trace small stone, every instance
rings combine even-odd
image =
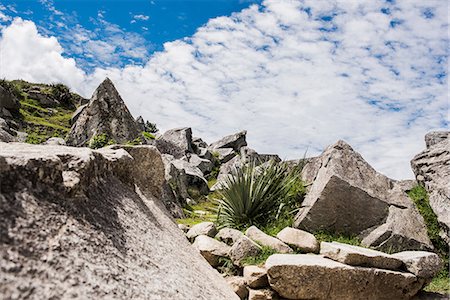
[[[267,271],[263,268],[256,266],[245,266],[243,271],[243,275],[246,280],[249,287],[257,289],[267,287],[268,285]]]
[[[237,276],[233,276],[225,278],[227,282],[231,287],[235,293],[239,296],[240,299],[246,299],[248,295],[248,290],[247,286],[246,281],[243,277]]]
[[[320,245],[314,235],[308,232],[290,227],[286,227],[277,234],[277,238],[292,247],[303,252],[310,253],[319,253]]]
[[[222,257],[228,257],[229,251],[230,251],[230,247],[224,243],[223,243],[205,235],[200,235],[195,238],[193,245],[208,262],[211,266],[216,267],[219,265],[219,259]]]
[[[216,238],[231,246],[232,245],[245,235],[240,231],[235,229],[229,228],[221,228],[216,236]]]
[[[189,240],[194,240],[197,236],[201,235],[205,235],[210,237],[214,237],[217,233],[217,231],[216,227],[213,222],[203,222],[192,226],[189,230],[186,235]]]
[[[278,252],[283,253],[292,253],[293,251],[290,247],[278,239],[270,236],[265,233],[256,227],[256,226],[252,226],[246,230],[246,236],[250,238],[252,240],[263,246],[266,246],[271,248]]]
[[[260,289],[256,290],[252,289],[249,289],[249,295],[248,300],[272,300],[281,299],[277,296],[279,295],[274,291],[270,289]]]
[[[258,255],[261,251],[261,247],[257,244],[244,235],[241,239],[240,239],[231,247],[229,255],[234,265],[241,266],[241,264],[242,260],[248,257]]]

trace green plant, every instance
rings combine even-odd
[[[234,276],[239,275],[239,271],[238,269],[232,262],[229,258],[221,257],[219,259],[219,265],[220,266],[216,267],[221,274],[223,275],[230,276]]]
[[[444,265],[440,272],[424,290],[435,292],[441,292],[450,293],[449,264],[449,248],[447,243],[439,236],[440,229],[437,217],[429,204],[429,197],[424,186],[418,185],[408,192],[408,194],[416,206],[423,218],[427,227],[427,233],[435,249],[435,252],[441,257],[444,262]]]
[[[132,141],[129,141],[125,144],[128,145],[141,145],[142,143],[142,142],[141,138],[138,137],[136,138]]]
[[[144,138],[148,139],[153,140],[155,139],[155,135],[152,134],[152,133],[145,131],[143,131],[142,134],[144,137]]]
[[[224,187],[219,193],[221,199],[217,200],[219,204],[217,220],[220,226],[224,226],[233,227],[238,229],[253,225],[261,227],[276,220],[290,215],[295,208],[299,205],[297,194],[294,192],[299,190],[300,173],[298,168],[289,169],[286,164],[280,164],[272,162],[264,167],[258,167],[253,163],[239,169],[234,170],[231,175],[226,179]]]
[[[107,134],[103,133],[104,134],[94,135],[89,142],[89,147],[93,149],[96,149],[104,147],[110,145],[115,144],[115,142],[114,140],[109,138]]]
[[[254,265],[261,266],[265,263],[269,256],[274,255],[272,254],[278,253],[274,249],[267,246],[263,246],[259,254],[255,256],[250,256],[243,259],[242,262],[243,265]]]

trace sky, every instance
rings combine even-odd
[[[449,5],[447,0],[363,0],[263,0],[259,1],[225,0],[199,0],[69,1],[10,1],[0,0],[0,77],[48,83],[62,82],[85,97],[90,97],[95,88],[107,76],[113,81],[133,115],[156,122],[161,131],[177,127],[192,127],[194,135],[210,143],[225,135],[245,129],[249,145],[261,153],[277,153],[285,160],[317,155],[327,146],[341,139],[345,140],[377,170],[395,179],[413,178],[409,161],[425,147],[423,136],[431,130],[448,130],[449,116],[448,81],[449,31],[448,23]]]

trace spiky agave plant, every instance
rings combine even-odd
[[[298,189],[300,178],[298,167],[291,170],[290,171],[286,164],[280,164],[275,162],[271,162],[262,166],[256,166],[253,162],[243,168],[234,170],[231,175],[227,178],[223,187],[219,194],[217,220],[220,226],[226,226],[236,228],[242,228],[251,225],[262,226],[279,217],[292,206],[293,199],[297,194],[294,190]]]

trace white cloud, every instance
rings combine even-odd
[[[17,51],[5,52],[0,75],[10,78],[29,76],[24,79],[39,81],[47,81],[59,78],[87,96],[106,75],[112,78],[131,110],[136,116],[141,114],[164,129],[180,126],[192,126],[195,134],[210,141],[237,130],[247,129],[249,144],[261,152],[275,152],[286,158],[301,157],[308,146],[310,155],[318,154],[326,145],[344,138],[377,169],[394,178],[412,177],[408,161],[424,147],[423,136],[427,131],[448,126],[447,72],[448,66],[447,8],[445,1],[399,1],[395,3],[368,1],[288,1],[266,0],[262,7],[255,5],[231,16],[212,19],[191,38],[166,43],[163,51],[152,56],[145,66],[127,66],[123,68],[98,68],[90,75],[84,75],[69,59],[61,57],[62,50],[55,39],[40,36],[28,23],[15,21],[3,31],[1,47]],[[35,70],[26,63],[27,50],[9,45],[18,38],[7,32],[15,28],[17,34],[31,39],[25,48],[37,49],[35,59],[44,66],[48,63],[51,68]],[[41,57],[49,57],[52,52],[58,64],[67,63],[69,71],[54,70],[51,63]],[[119,38],[113,42],[114,46],[126,42]],[[133,53],[134,49],[131,42],[125,49]]]
[[[145,21],[149,20],[150,18],[150,17],[146,15],[138,14],[139,15],[134,15],[133,18],[134,20]]]

